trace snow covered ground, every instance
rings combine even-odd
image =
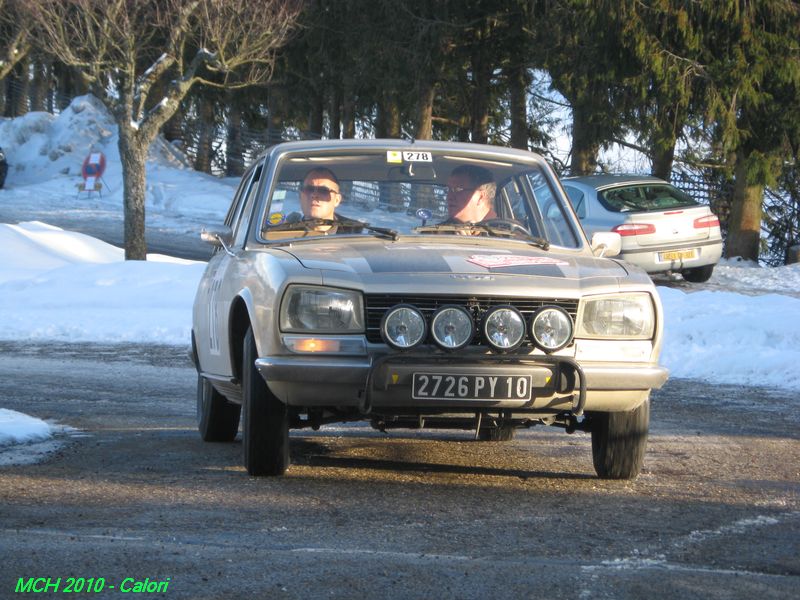
[[[146,262],[124,262],[122,250],[94,238],[26,218],[25,214],[113,214],[118,220],[122,202],[122,182],[116,145],[116,128],[95,99],[82,96],[58,117],[44,113],[33,113],[14,120],[0,120],[0,145],[9,157],[10,169],[5,189],[0,189],[0,204],[18,214],[20,222],[0,224],[0,340],[135,342],[189,345],[193,297],[204,263],[154,255]],[[723,384],[776,386],[800,391],[800,265],[771,268],[731,261],[720,263],[708,285],[677,289],[662,285],[657,287],[665,308],[665,337],[661,362],[670,369],[672,377],[702,379]],[[183,234],[199,230],[200,224],[219,222],[226,211],[236,181],[218,179],[192,171],[169,145],[160,141],[149,154],[147,203],[148,225]],[[0,447],[44,440],[58,427],[3,408],[0,396]],[[82,162],[89,152],[104,152],[108,165],[103,196],[76,193]]]

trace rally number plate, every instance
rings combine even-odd
[[[413,373],[412,398],[422,400],[507,400],[526,401],[531,399],[531,375],[514,375],[510,376],[498,375],[474,375],[427,373]]]

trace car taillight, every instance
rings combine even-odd
[[[706,228],[715,227],[720,225],[719,219],[714,215],[710,215],[704,217],[698,218],[694,220],[694,228]]]
[[[624,223],[614,227],[611,231],[617,233],[621,236],[629,236],[650,234],[655,233],[656,229],[654,225],[642,223]]]

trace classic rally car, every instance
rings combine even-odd
[[[620,235],[604,231],[587,240],[556,176],[540,156],[523,151],[472,144],[391,140],[338,140],[284,143],[273,147],[252,164],[242,179],[223,224],[206,229],[201,236],[217,248],[198,287],[193,313],[192,353],[198,371],[197,410],[200,435],[206,441],[233,441],[241,418],[244,465],[250,475],[282,475],[290,464],[290,429],[315,428],[332,422],[366,420],[378,429],[431,427],[473,430],[478,441],[510,440],[516,429],[541,424],[591,432],[594,469],[602,478],[634,478],[641,469],[647,440],[650,391],[666,382],[668,370],[658,365],[663,323],[660,299],[644,270],[610,258],[620,251]]]

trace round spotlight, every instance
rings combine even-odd
[[[450,351],[459,349],[469,344],[474,335],[474,326],[472,318],[465,308],[458,306],[445,306],[436,311],[431,322],[431,330],[434,341],[442,348]]]
[[[497,306],[488,311],[485,315],[483,321],[483,333],[487,343],[495,350],[499,352],[507,352],[518,348],[524,340],[526,328],[524,318],[516,308],[509,306]]]
[[[415,307],[408,305],[397,305],[389,310],[382,318],[380,329],[384,341],[393,348],[404,350],[412,348],[419,344],[424,339],[426,332],[426,324],[423,316]]]
[[[531,327],[531,335],[537,346],[546,352],[553,352],[562,349],[571,341],[573,334],[573,322],[569,315],[562,309],[558,307],[546,306],[538,310],[533,317]]]

